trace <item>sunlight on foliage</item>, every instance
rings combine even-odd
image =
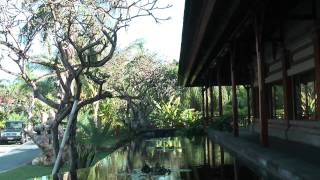
[[[163,128],[171,128],[186,127],[190,126],[193,122],[199,120],[200,116],[200,114],[193,109],[184,109],[182,105],[179,97],[175,97],[173,96],[171,97],[170,97],[168,102],[161,102],[159,103],[154,101],[154,103],[156,107],[155,111],[151,114],[151,119],[156,127]]]
[[[111,126],[111,122],[97,123],[94,122],[92,118],[87,111],[83,113],[81,113],[79,118],[80,120],[77,135],[78,142],[84,144],[92,144],[97,146],[101,145],[105,142],[106,138],[107,137],[112,136]]]

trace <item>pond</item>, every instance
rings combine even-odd
[[[142,139],[138,139],[119,149],[98,162],[92,168],[82,169],[78,170],[78,179],[83,180],[170,180],[189,180],[222,179],[228,180],[231,179],[260,179],[251,170],[241,164],[227,152],[224,151],[219,145],[214,143],[205,137],[193,137],[189,138],[183,137],[166,137],[168,138]],[[67,180],[68,175],[66,172],[63,179]],[[40,179],[48,179],[43,177]],[[234,172],[237,172],[236,177]]]

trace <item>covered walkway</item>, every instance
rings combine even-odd
[[[239,137],[234,137],[231,133],[218,131],[211,129],[208,130],[208,135],[210,139],[224,147],[229,152],[239,159],[243,163],[253,169],[261,175],[269,179],[277,178],[282,179],[288,179],[292,180],[297,179],[320,179],[320,159],[318,156],[320,149],[309,145],[282,140],[274,137],[269,137],[269,146],[267,149],[259,144],[259,134],[251,132],[247,130],[240,130]]]
[[[179,64],[179,84],[186,87],[202,87],[202,114],[204,127],[218,120],[215,115],[222,117],[231,116],[233,134],[208,130],[209,138],[222,145],[247,165],[268,179],[278,178],[283,179],[320,179],[319,141],[320,137],[320,1],[312,0],[250,0],[246,1],[228,0],[219,0],[215,1],[203,0],[196,1],[186,0],[180,59]],[[257,134],[241,130],[240,104],[238,100],[240,94],[237,88],[243,85],[247,92],[247,117],[253,125],[253,129]],[[223,110],[223,94],[221,88],[228,85],[231,98],[229,114]],[[217,87],[218,91],[213,90]]]

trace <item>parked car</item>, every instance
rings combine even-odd
[[[23,130],[24,126],[24,123],[21,121],[7,121],[5,124],[5,128],[0,131],[0,142],[4,143],[13,142],[20,142],[21,144],[25,142],[26,142],[26,136]]]

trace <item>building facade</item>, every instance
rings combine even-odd
[[[268,136],[274,136],[288,140],[310,144],[316,146],[320,146],[320,37],[320,2],[315,0],[249,0],[245,1],[233,0],[202,0],[198,1],[186,0],[179,69],[179,83],[184,86],[198,86],[206,89],[215,86],[232,86],[234,135],[238,135],[238,122],[236,86],[245,85],[250,88],[250,102],[252,107],[250,112],[254,119],[252,129],[260,134],[261,144],[268,146]],[[204,109],[208,109],[209,105],[203,105]]]

